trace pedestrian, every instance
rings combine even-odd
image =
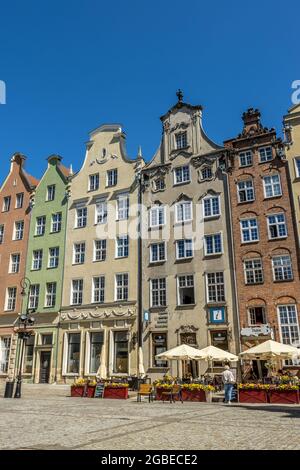
[[[230,404],[231,404],[232,394],[233,388],[235,381],[233,373],[230,371],[230,367],[227,365],[225,365],[224,370],[222,374],[222,380],[224,385],[225,397],[225,403]]]

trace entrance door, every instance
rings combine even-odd
[[[50,372],[51,352],[49,351],[41,351],[40,356],[40,372],[39,383],[49,383]]]

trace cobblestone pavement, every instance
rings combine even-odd
[[[159,402],[149,403],[145,401],[138,403],[134,397],[126,401],[120,400],[77,398],[67,397],[69,389],[56,387],[49,393],[40,393],[38,388],[33,392],[26,390],[21,400],[0,398],[0,449],[113,449],[161,449],[165,450],[178,449],[182,450],[209,449],[300,449],[300,406],[286,405],[243,405],[233,404],[229,406],[222,403],[178,403],[172,404]]]

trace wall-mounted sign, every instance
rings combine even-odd
[[[212,323],[225,323],[225,307],[210,307],[209,310],[209,322]]]
[[[143,318],[144,322],[150,322],[150,312],[146,310],[144,310],[143,314]]]
[[[259,326],[255,326],[244,328],[241,329],[241,336],[252,337],[256,337],[261,335],[266,336],[272,336],[272,328],[268,325],[263,325]]]

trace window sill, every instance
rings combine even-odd
[[[269,200],[278,199],[284,196],[282,195],[284,194],[279,194],[281,195],[269,196],[270,197],[265,196],[264,199],[265,200]]]
[[[153,306],[149,307],[149,311],[152,312],[158,312],[164,310],[162,311],[166,311],[167,307],[167,305],[163,306]]]
[[[248,167],[253,167],[253,163],[245,165],[239,165],[239,169],[250,168]]]
[[[260,240],[252,240],[250,241],[242,241],[241,244],[244,245],[255,244],[260,242]]]
[[[59,266],[49,266],[45,269],[50,270],[57,269]]]
[[[175,308],[175,310],[186,309],[193,309],[198,305],[195,303],[191,304],[189,304],[177,305]]]
[[[191,182],[191,180],[186,181],[177,183],[173,183],[173,187],[177,186],[186,185],[190,184]]]
[[[177,264],[188,262],[194,259],[193,255],[192,257],[191,255],[190,257],[188,257],[176,259],[174,263]]]
[[[150,261],[148,264],[148,266],[152,267],[151,266],[163,265],[167,260],[166,259],[164,260],[154,261]]]
[[[208,221],[217,219],[222,215],[220,214],[215,214],[217,215],[205,216],[203,218],[204,221]]]
[[[274,241],[286,239],[288,238],[288,235],[281,237],[268,238],[268,241],[272,241],[270,242]]]
[[[220,257],[225,253],[223,252],[219,253],[205,254],[204,253],[204,258],[209,258]]]
[[[290,278],[292,279],[285,279],[275,280],[274,278],[273,282],[275,283],[290,282],[294,281],[294,278]]]
[[[254,198],[253,200],[243,201],[238,201],[237,204],[240,205],[246,204],[250,204],[256,201],[255,200]]]

